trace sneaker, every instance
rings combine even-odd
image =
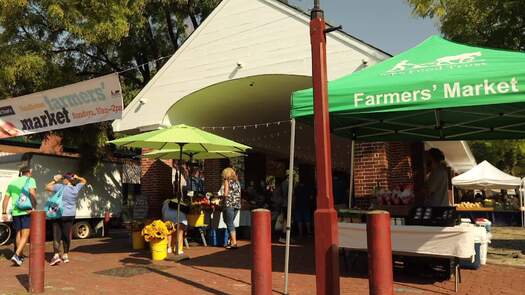
[[[23,261],[18,255],[14,254],[11,259],[11,261],[13,261],[16,265],[21,266],[23,263]]]
[[[54,266],[59,264],[61,261],[62,263],[62,261],[59,256],[54,256],[50,263],[50,266]]]
[[[169,254],[173,253],[173,251],[171,247],[170,246],[167,250],[168,255]]]
[[[62,257],[62,261],[65,263],[69,263],[68,255],[66,254],[65,253]]]

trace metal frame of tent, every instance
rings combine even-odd
[[[521,53],[479,48],[456,43],[434,36],[412,49],[374,66],[330,82],[328,86],[331,127],[334,134],[352,138],[351,171],[353,177],[354,149],[355,140],[376,141],[427,140],[510,139],[525,138],[525,97],[525,86],[518,87],[518,80],[525,80],[525,73],[519,65],[525,65],[525,54]],[[513,87],[513,92],[491,93],[478,94],[470,97],[447,97],[445,91],[446,85],[458,77],[467,78],[461,81],[473,89],[481,82],[487,84],[490,78]],[[291,117],[293,122],[298,118],[311,121],[313,114],[313,89],[306,89],[293,93]],[[424,72],[409,77],[393,75],[393,70],[409,60],[412,64],[412,70],[423,69],[433,65],[437,67],[445,67],[445,71],[437,74],[433,71]],[[438,83],[444,88],[441,94],[438,89],[435,97],[426,101],[404,100],[404,91],[426,88],[437,90]],[[473,62],[475,58],[464,61],[457,58],[472,53],[480,58],[478,65],[484,66],[473,70],[463,65]],[[287,237],[285,267],[285,291],[287,286],[288,270],[289,232],[290,222],[287,218]],[[372,100],[359,106],[356,99],[357,92],[363,97],[365,88],[372,96]],[[375,106],[375,94],[383,96],[389,94],[391,98],[390,106],[385,98],[385,104]],[[294,140],[292,136],[290,148],[290,169],[293,169],[293,148]],[[288,190],[288,215],[290,217],[292,190]],[[511,68],[517,70],[511,76],[507,71]],[[397,103],[393,104],[393,94],[397,94]],[[447,65],[438,64],[445,59],[449,60]],[[503,79],[512,77],[510,84]],[[449,61],[458,59],[455,64]],[[524,211],[521,218],[525,218]],[[382,77],[389,80],[385,82]]]

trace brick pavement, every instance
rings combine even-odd
[[[53,267],[46,266],[46,294],[156,294],[213,294],[250,294],[250,252],[248,243],[244,243],[241,249],[234,251],[226,251],[220,248],[191,247],[185,251],[193,258],[180,264],[168,261],[152,264],[146,251],[136,252],[129,250],[129,239],[121,235],[120,237],[74,241],[70,264]],[[476,271],[462,270],[463,281],[457,294],[479,295],[498,294],[524,294],[525,286],[525,269],[505,266],[487,265]],[[291,251],[290,294],[315,294],[315,280],[312,244],[304,246],[294,246]],[[453,294],[454,281],[439,282],[411,277],[396,277],[395,289],[397,294]],[[26,294],[28,263],[21,267],[13,267],[9,261],[2,257],[0,261],[0,294]],[[342,275],[341,280],[341,294],[368,294],[368,281],[365,277]],[[279,294],[283,289],[283,268],[284,246],[274,244],[273,251],[274,272],[273,277],[274,294]],[[10,255],[11,251],[5,247],[0,249],[3,257]],[[48,252],[52,249],[48,243]]]

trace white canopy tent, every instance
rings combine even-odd
[[[462,174],[452,178],[452,185],[459,188],[468,189],[478,189],[482,190],[493,189],[515,189],[520,188],[520,192],[519,196],[520,202],[520,213],[522,221],[522,228],[524,225],[525,216],[523,211],[524,195],[522,185],[522,179],[508,174],[500,170],[485,160],[470,170]]]
[[[498,169],[487,161],[484,161],[466,172],[453,178],[452,179],[452,184],[456,187],[466,189],[479,189],[483,190],[488,189],[515,189],[521,186],[521,179],[517,177],[508,174]]]

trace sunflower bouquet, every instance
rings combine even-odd
[[[151,223],[145,226],[142,230],[142,235],[147,242],[156,241],[166,239],[169,235],[175,231],[175,227],[174,223],[170,221],[164,222],[160,220],[156,220]]]

